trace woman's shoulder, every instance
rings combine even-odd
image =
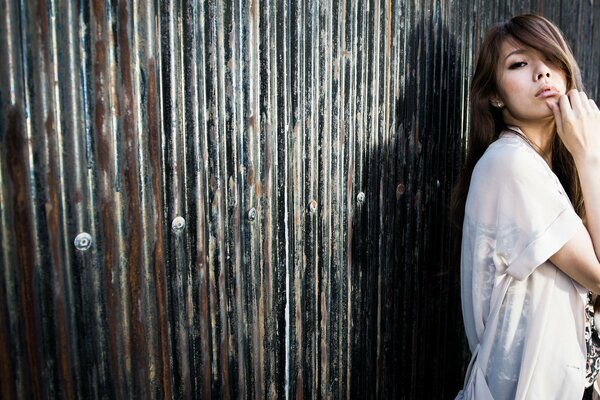
[[[486,175],[491,174],[504,176],[532,172],[541,172],[545,173],[547,166],[543,160],[535,150],[524,139],[519,137],[515,134],[502,134],[498,139],[489,146],[478,162],[474,171],[485,172]]]

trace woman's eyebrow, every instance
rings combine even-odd
[[[520,54],[527,53],[528,50],[526,49],[520,48],[512,51],[507,54],[504,59],[506,60],[506,59],[512,55],[516,54]]]

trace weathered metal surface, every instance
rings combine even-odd
[[[448,221],[448,199],[465,147],[467,89],[475,51],[488,24],[525,11],[541,12],[561,25],[574,48],[589,92],[597,98],[600,54],[600,8],[595,1],[308,1],[134,1],[1,0],[0,13],[0,241],[2,269],[0,292],[0,398],[451,398],[461,384],[465,355],[456,276],[449,263],[452,235]]]

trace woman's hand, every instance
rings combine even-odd
[[[554,115],[558,133],[564,144],[575,160],[584,159],[590,156],[595,157],[600,157],[600,110],[594,101],[588,98],[585,93],[572,89],[567,94],[560,97],[558,104],[554,103],[549,105]]]
[[[585,229],[582,229],[573,237],[557,252],[550,259],[555,265],[574,279],[596,293],[600,293],[600,181],[598,177],[600,170],[600,111],[596,104],[583,93],[572,89],[568,94],[560,97],[558,104],[548,104],[554,114],[558,133],[561,139],[573,157],[575,161],[585,205],[586,217]]]

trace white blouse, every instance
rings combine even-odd
[[[586,362],[586,347],[584,339],[584,310],[587,291],[547,260],[583,227],[558,179],[547,164],[523,138],[511,131],[505,131],[488,148],[474,169],[466,203],[461,256],[461,291],[464,325],[473,358],[465,379],[465,386],[456,398],[475,399],[581,399],[583,394]]]

